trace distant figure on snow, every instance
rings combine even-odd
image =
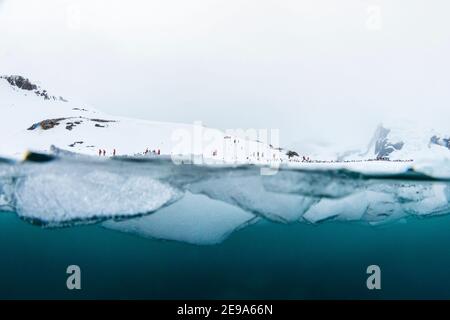
[[[116,156],[116,149],[113,149],[113,156]]]
[[[99,156],[103,155],[102,154],[102,150],[100,148],[98,152]]]
[[[106,150],[103,150],[103,156],[106,156]]]

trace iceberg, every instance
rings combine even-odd
[[[200,245],[214,245],[222,242],[233,233],[250,225],[259,221],[260,219],[254,215],[238,208],[218,201],[210,200],[204,196],[187,193],[182,200],[168,207],[163,208],[155,213],[132,219],[128,219],[120,221],[109,220],[101,224],[106,228],[133,234],[143,237],[164,240],[178,241]]]
[[[256,174],[250,177],[244,176],[238,171],[236,172],[232,171],[218,178],[206,179],[188,186],[188,190],[193,193],[199,194],[203,194],[213,199],[225,202],[243,209],[270,220],[278,222],[292,222],[300,220],[304,213],[316,200],[313,198],[287,193],[273,192],[266,189],[263,183],[264,177]]]
[[[353,221],[374,225],[396,221],[409,217],[423,217],[450,213],[450,181],[446,178],[433,177],[411,169],[403,172],[367,174],[368,173],[337,169],[332,166],[318,170],[295,169],[291,167],[280,167],[276,174],[267,176],[261,174],[261,166],[254,165],[228,166],[178,164],[165,157],[150,159],[137,157],[123,157],[100,160],[96,157],[60,153],[56,155],[39,156],[35,154],[26,161],[0,161],[0,209],[14,212],[24,220],[47,227],[56,227],[98,223],[107,228],[150,238],[179,241],[204,245],[220,243],[234,232],[259,221],[269,220],[278,223],[322,223],[330,220]]]

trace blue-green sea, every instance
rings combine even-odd
[[[106,229],[98,225],[51,229],[35,226],[21,220],[14,213],[0,212],[0,298],[5,299],[112,299],[358,299],[450,299],[450,216],[421,219],[410,219],[405,223],[396,223],[380,227],[349,223],[330,222],[314,225],[302,223],[286,225],[264,221],[234,233],[221,244],[202,246],[144,238]],[[81,267],[81,290],[70,291],[66,287],[66,267],[73,264]],[[381,267],[381,290],[369,291],[366,286],[366,267],[373,264]]]

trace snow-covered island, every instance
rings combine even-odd
[[[406,168],[428,166],[432,163],[450,161],[450,135],[449,131],[423,128],[407,123],[382,124],[377,129],[367,148],[361,147],[360,151],[354,152],[338,151],[332,159],[316,154],[312,157],[301,150],[286,150],[275,144],[271,144],[268,136],[266,141],[261,141],[258,136],[251,138],[242,134],[231,135],[218,129],[208,128],[198,124],[185,124],[142,120],[113,116],[53,94],[23,76],[0,76],[0,133],[2,137],[0,145],[0,156],[20,159],[27,150],[42,152],[51,152],[51,146],[76,153],[95,156],[128,156],[163,155],[179,157],[210,164],[252,164],[273,166],[277,167],[281,165],[311,169],[324,168],[346,168],[351,170],[367,172],[403,172]]]
[[[291,154],[286,150],[269,144],[239,136],[233,136],[219,130],[205,127],[200,124],[188,124],[148,121],[108,115],[95,109],[74,103],[62,97],[53,95],[23,76],[1,76],[0,81],[0,132],[2,139],[0,146],[0,156],[19,158],[28,150],[43,152],[51,152],[51,146],[76,153],[95,156],[125,155],[130,156],[151,155],[194,156],[214,163],[259,164],[279,163],[288,160]]]

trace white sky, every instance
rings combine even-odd
[[[0,0],[0,74],[20,74],[38,82],[52,92],[85,101],[96,108],[113,114],[165,121],[190,122],[201,120],[208,126],[222,128],[277,128],[281,130],[281,143],[286,146],[296,141],[328,142],[336,145],[366,143],[379,121],[394,118],[406,118],[442,124],[450,119],[450,2],[446,0],[216,0],[127,0]]]

